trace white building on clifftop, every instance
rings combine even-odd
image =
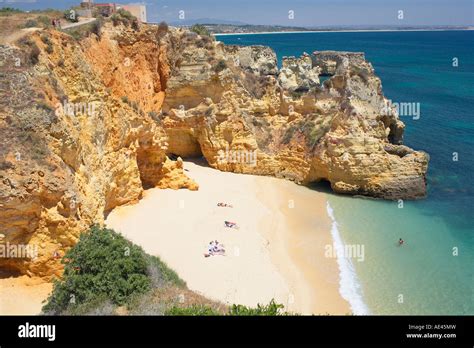
[[[138,21],[143,23],[147,22],[147,14],[146,5],[138,3],[126,4],[118,4],[113,2],[109,3],[94,3],[94,0],[81,0],[81,7],[83,11],[87,10],[91,10],[94,8],[98,8],[102,9],[102,13],[108,16],[112,14],[119,9],[123,9],[130,12],[134,16],[138,19]]]

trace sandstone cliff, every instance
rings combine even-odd
[[[75,243],[80,233],[93,223],[102,223],[107,213],[117,206],[137,201],[148,187],[199,189],[197,183],[187,178],[177,157],[204,156],[210,166],[220,170],[280,177],[304,184],[326,179],[336,192],[392,199],[410,199],[424,197],[426,190],[425,177],[429,156],[402,145],[404,126],[394,110],[385,110],[381,83],[362,53],[334,52],[316,52],[297,58],[285,58],[279,70],[275,52],[264,46],[243,47],[229,46],[187,31],[172,28],[167,31],[144,25],[138,30],[107,25],[99,37],[94,34],[79,42],[66,34],[55,31],[45,31],[32,34],[14,47],[0,45],[0,128],[2,132],[0,166],[0,224],[3,243],[38,245],[40,254],[34,259],[1,258],[0,265],[28,274],[47,277],[60,274],[61,268],[58,256]],[[319,74],[332,76],[321,85]]]

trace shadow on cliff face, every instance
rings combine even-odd
[[[0,279],[5,279],[15,277],[19,277],[23,274],[20,272],[15,270],[7,269],[9,270],[4,269],[0,269]]]
[[[197,158],[203,156],[201,146],[198,141],[196,136],[188,129],[166,129],[168,137],[168,145],[167,154],[172,155],[179,156],[184,159],[191,158]]]

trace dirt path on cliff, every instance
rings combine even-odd
[[[23,37],[24,37],[31,33],[36,31],[43,30],[42,28],[38,28],[34,27],[35,28],[29,28],[21,29],[10,34],[5,36],[0,36],[0,44],[10,45]]]
[[[64,29],[68,29],[76,27],[87,24],[91,23],[97,20],[96,18],[87,18],[89,19],[80,20],[79,22],[75,23],[73,23],[64,25],[63,24],[61,28]]]
[[[43,28],[37,27],[33,27],[29,28],[25,28],[16,30],[5,35],[0,35],[0,44],[9,45],[24,37],[33,32],[43,30]],[[93,22],[97,20],[96,18],[88,18],[86,19],[78,21],[80,22],[67,24],[62,25],[61,29],[69,29],[88,24]]]

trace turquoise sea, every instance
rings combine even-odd
[[[474,31],[428,31],[422,32],[291,33],[220,36],[216,38],[227,44],[252,45],[266,45],[275,49],[280,63],[282,57],[321,50],[362,51],[381,79],[385,96],[395,102],[420,102],[421,117],[417,120],[409,117],[400,117],[406,125],[405,145],[428,152],[431,158],[428,176],[428,197],[423,200],[404,202],[403,208],[399,208],[397,202],[347,197],[328,193],[329,210],[334,219],[334,227],[344,244],[359,244],[364,246],[365,261],[349,260],[349,264],[343,264],[341,291],[349,298],[355,314],[474,314],[474,154]],[[397,242],[401,236],[407,244],[398,248]],[[319,185],[315,189],[328,191],[326,187]],[[453,58],[457,58],[458,66],[453,67]],[[459,160],[452,161],[455,151]]]

